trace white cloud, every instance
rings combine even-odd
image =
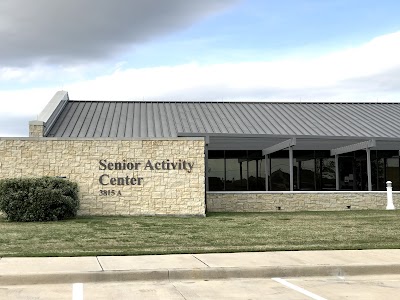
[[[0,91],[0,101],[1,105],[0,112],[0,117],[7,116],[32,116],[35,118],[47,104],[55,93],[57,91],[53,88],[43,88],[39,89],[37,88],[35,89],[18,90],[4,91]]]
[[[213,99],[257,98],[266,99],[279,99],[283,94],[286,98],[318,100],[313,96],[322,97],[324,89],[327,93],[322,99],[342,99],[371,100],[370,96],[364,92],[367,88],[371,92],[371,83],[369,78],[394,72],[400,68],[400,31],[376,38],[361,46],[332,53],[310,59],[288,59],[276,61],[263,61],[240,63],[205,65],[200,65],[196,63],[167,67],[118,70],[109,75],[98,77],[93,80],[67,85],[66,88],[74,98],[85,99],[180,99],[184,100]],[[380,94],[385,97],[391,92],[398,94],[400,90],[400,86],[393,85],[391,91],[387,89]],[[357,86],[352,87],[346,82],[357,79]],[[380,92],[378,85],[372,99]],[[365,86],[361,85],[363,81],[367,82]]]
[[[361,46],[309,59],[290,59],[275,61],[262,61],[247,63],[240,63],[201,65],[195,62],[183,65],[135,69],[123,69],[124,65],[117,65],[111,74],[64,85],[63,89],[68,91],[72,99],[81,100],[181,100],[187,101],[196,100],[263,100],[346,101],[400,100],[400,38],[400,31],[396,33],[380,36]],[[61,89],[60,84],[49,88],[4,91],[0,91],[0,99],[1,103],[0,118],[7,116],[29,116],[33,118],[42,110],[57,90]],[[4,76],[15,77],[23,75],[10,71]]]

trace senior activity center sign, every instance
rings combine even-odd
[[[176,161],[172,161],[168,159],[160,161],[158,160],[148,160],[144,162],[128,161],[124,159],[120,161],[110,161],[106,159],[99,160],[99,170],[104,171],[131,171],[148,170],[153,171],[170,170],[175,171],[184,170],[188,173],[191,173],[194,167],[194,162],[180,159]],[[121,176],[114,176],[108,172],[100,175],[98,181],[103,186],[119,186],[142,185],[144,181],[143,177],[131,175]],[[121,195],[121,191],[108,191],[104,190],[103,193],[110,194]]]

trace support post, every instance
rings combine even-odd
[[[269,182],[270,166],[269,155],[265,155],[265,181],[266,191],[270,190],[269,189]]]
[[[293,146],[289,147],[289,160],[290,176],[290,191],[293,191],[294,180],[293,167]]]
[[[336,190],[339,190],[340,186],[339,169],[339,157],[336,153],[335,158],[335,170],[336,186]]]
[[[372,191],[372,178],[371,165],[371,161],[370,148],[368,148],[366,149],[367,157],[367,173],[368,187],[368,191]]]
[[[299,191],[301,187],[300,184],[301,186],[300,182],[301,184],[300,179],[301,179],[300,177],[301,173],[300,175],[301,166],[301,162],[300,160],[297,164],[297,188]]]

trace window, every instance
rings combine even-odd
[[[224,151],[209,151],[208,158],[208,166],[207,164],[208,172],[208,182],[210,191],[221,191],[225,190],[225,166]]]
[[[247,151],[225,151],[226,180],[225,187],[226,191],[247,191]]]
[[[280,151],[270,154],[270,164],[271,168],[270,179],[270,191],[290,191],[290,174],[289,155],[288,151],[282,150],[284,151]]]
[[[209,151],[208,168],[208,182],[210,191],[265,191],[265,160],[260,150],[250,151],[236,151],[227,150],[223,151]],[[336,190],[335,158],[330,155],[330,151],[319,151],[294,150],[293,168],[294,190]],[[339,155],[339,190],[355,190],[364,191],[368,190],[367,157],[365,149]],[[386,181],[391,180],[394,190],[400,190],[400,160],[398,151],[383,151],[371,150],[371,156],[372,190],[386,190]],[[269,191],[290,191],[289,150],[281,150],[270,155]]]
[[[208,182],[210,191],[265,191],[265,160],[263,159],[261,151],[232,151],[228,150],[224,151],[216,151],[210,150],[208,154]]]

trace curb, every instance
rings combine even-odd
[[[271,267],[243,268],[213,268],[191,269],[170,269],[148,270],[116,271],[85,272],[69,273],[27,274],[5,275],[0,276],[0,286],[5,285],[20,285],[73,283],[79,282],[84,283],[95,282],[130,281],[163,281],[186,280],[203,280],[222,279],[247,278],[297,277],[326,276],[343,276],[370,275],[393,274],[400,274],[400,264],[392,264],[390,265],[332,265],[310,266],[293,266]]]

